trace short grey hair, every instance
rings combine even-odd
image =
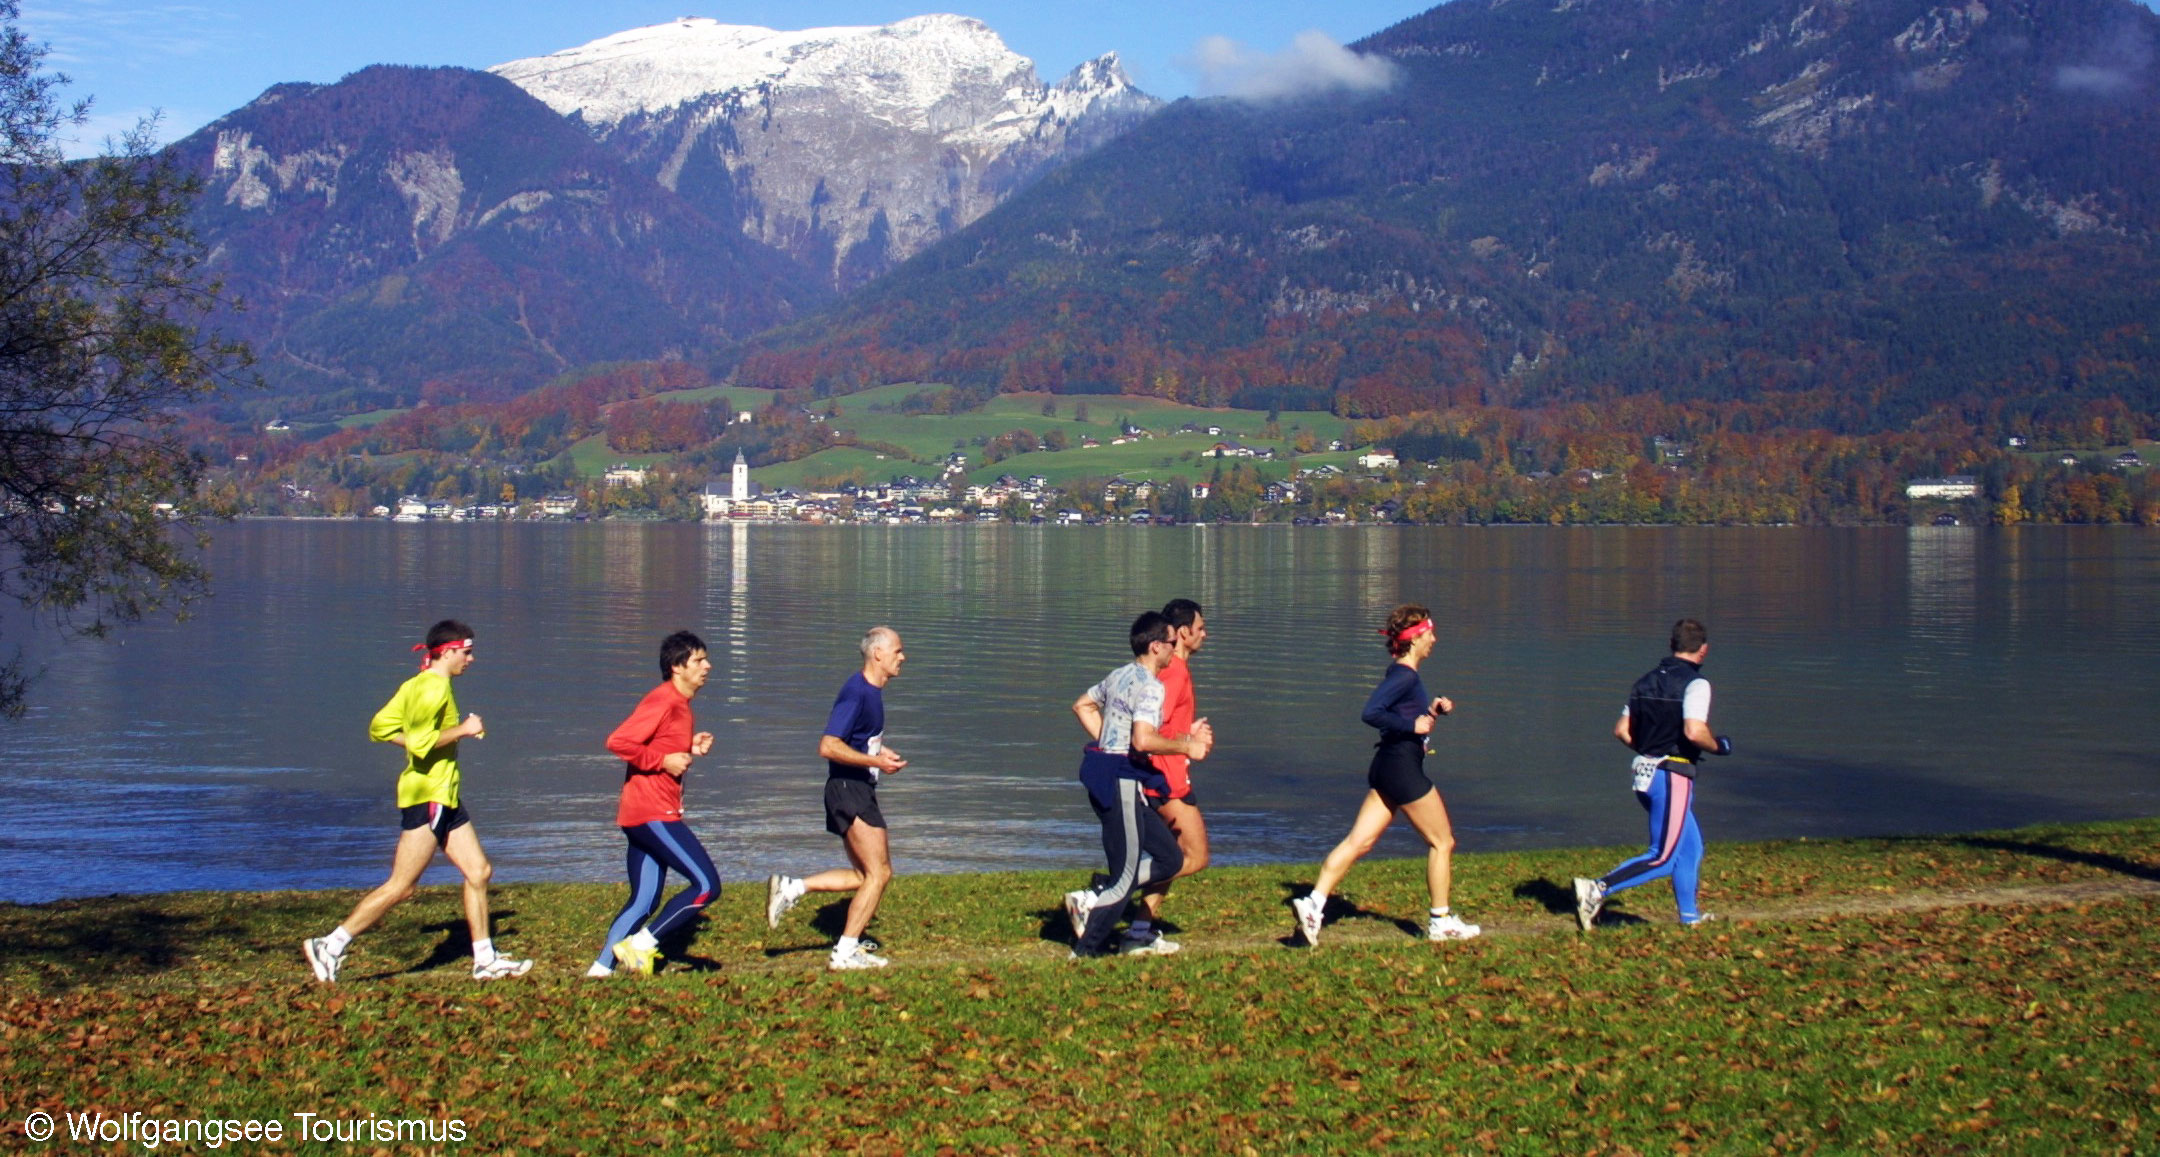
[[[866,661],[871,657],[873,649],[882,642],[898,643],[898,633],[888,626],[880,625],[869,629],[861,639],[860,650],[863,657]]]

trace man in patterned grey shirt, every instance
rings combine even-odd
[[[1167,796],[1167,782],[1146,755],[1175,753],[1196,762],[1205,759],[1212,746],[1212,730],[1202,721],[1185,738],[1169,739],[1159,734],[1164,693],[1156,674],[1173,654],[1173,631],[1167,618],[1152,610],[1135,619],[1129,635],[1135,661],[1117,669],[1075,701],[1072,709],[1094,742],[1084,754],[1079,776],[1102,826],[1110,882],[1097,893],[1075,893],[1067,897],[1068,912],[1079,931],[1074,957],[1103,956],[1133,889],[1175,877],[1183,862],[1177,841],[1146,795],[1148,786]]]

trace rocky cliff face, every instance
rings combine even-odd
[[[377,67],[328,86],[283,85],[172,146],[176,163],[206,183],[193,224],[212,252],[212,269],[248,303],[222,326],[255,344],[272,385],[302,391],[389,390],[407,398],[498,394],[528,387],[569,366],[607,359],[693,355],[786,319],[824,294],[786,258],[710,221],[509,82],[472,70]]]
[[[957,16],[923,16],[887,26],[778,31],[691,18],[617,34],[562,53],[503,64],[492,70],[588,128],[598,140],[715,220],[737,223],[748,237],[788,252],[836,287],[857,286],[983,215],[1047,168],[1124,132],[1161,104],[1133,87],[1113,53],[1085,64],[1054,86],[1041,83],[1033,67],[981,22]]]

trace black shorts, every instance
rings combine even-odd
[[[1188,790],[1186,794],[1179,797],[1175,797],[1174,802],[1178,802],[1198,810],[1201,808],[1195,791]],[[1151,806],[1159,808],[1165,803],[1174,801],[1156,799],[1151,795],[1148,800]]]
[[[1424,744],[1420,742],[1392,742],[1379,745],[1369,767],[1367,784],[1391,807],[1401,807],[1415,802],[1436,789],[1423,771]]]
[[[832,834],[844,836],[857,818],[869,826],[884,829],[887,825],[879,806],[874,784],[840,777],[828,778],[825,790],[826,827]]]
[[[407,831],[428,827],[434,835],[439,848],[444,845],[450,832],[471,822],[469,815],[462,805],[448,806],[430,802],[401,808],[401,830]]]

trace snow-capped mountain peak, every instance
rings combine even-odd
[[[837,285],[859,282],[976,219],[1047,168],[1115,136],[1161,104],[1133,87],[1114,52],[1083,64],[1055,85],[1044,85],[1032,61],[1012,51],[990,27],[973,18],[933,13],[889,24],[784,31],[691,17],[619,33],[551,55],[508,62],[489,70],[518,85],[559,113],[577,117],[597,136],[721,219],[740,221],[748,234],[830,269]]]
[[[986,87],[1011,100],[1040,102],[1045,92],[1030,60],[1012,52],[992,29],[973,18],[941,14],[913,17],[890,25],[829,27],[787,31],[689,17],[619,33],[551,55],[505,63],[492,69],[565,115],[576,113],[594,127],[612,126],[633,115],[661,113],[715,94],[753,90],[816,90],[842,96],[865,113],[919,130],[939,129],[937,110],[965,94],[975,101]]]

